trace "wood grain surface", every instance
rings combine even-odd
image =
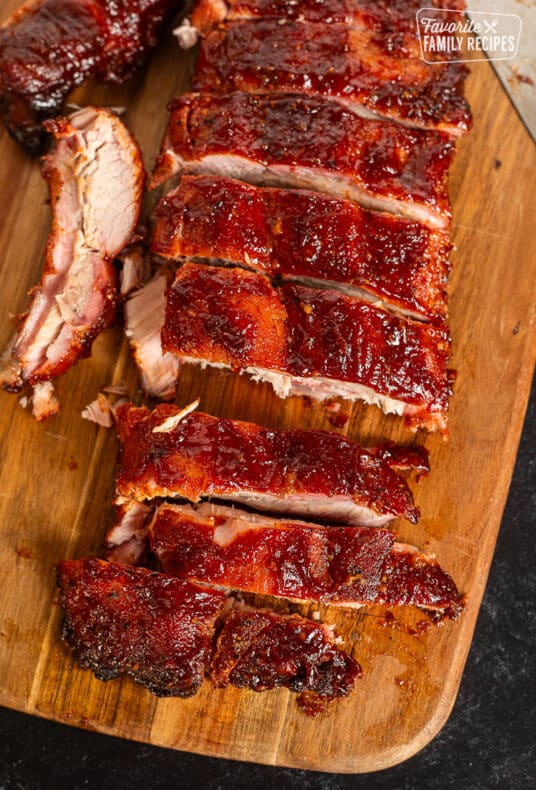
[[[434,436],[418,436],[431,451],[432,474],[414,488],[423,518],[418,526],[394,523],[400,538],[434,552],[468,596],[468,607],[460,620],[419,634],[413,628],[424,616],[416,610],[397,611],[393,625],[386,628],[383,610],[370,608],[352,614],[321,607],[322,618],[336,625],[348,650],[362,663],[365,673],[352,695],[315,721],[303,716],[290,693],[282,690],[261,694],[233,689],[213,690],[207,682],[195,698],[158,700],[129,680],[101,682],[76,667],[59,637],[60,611],[54,603],[54,563],[60,558],[79,557],[98,551],[105,528],[111,524],[116,446],[114,433],[80,419],[80,412],[103,385],[124,383],[138,403],[142,398],[119,324],[98,338],[91,356],[58,382],[63,407],[59,415],[43,424],[36,423],[13,395],[0,393],[0,543],[2,554],[2,591],[0,607],[0,704],[79,726],[173,748],[229,758],[339,772],[363,772],[388,767],[413,755],[438,732],[452,708],[470,643],[491,560],[515,458],[535,359],[534,303],[536,272],[536,150],[487,63],[476,63],[467,85],[476,122],[472,134],[460,141],[450,185],[455,217],[451,309],[455,367],[459,370],[451,411],[449,444]],[[39,279],[50,219],[46,187],[37,165],[2,130],[0,140],[1,345],[11,334],[9,314],[24,310],[27,290]],[[151,167],[167,120],[166,102],[187,88],[192,56],[180,53],[169,36],[147,70],[125,89],[91,86],[75,93],[72,102],[127,106],[126,120],[141,143],[147,167]],[[184,370],[177,400],[182,406],[199,395],[204,412],[251,420],[276,428],[295,426],[331,429],[324,408],[298,399],[278,400],[268,385],[258,385],[232,374],[190,369]],[[383,417],[374,407],[354,406],[344,432],[366,444],[387,438],[408,442],[413,438],[398,418]],[[11,0],[0,4],[4,18],[17,4]]]

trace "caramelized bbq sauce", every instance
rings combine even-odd
[[[360,300],[335,291],[320,290],[289,283],[278,289],[273,288],[264,276],[242,270],[187,264],[178,271],[174,284],[167,292],[166,318],[162,333],[163,349],[187,358],[206,359],[213,364],[225,364],[238,371],[250,367],[258,367],[298,377],[322,377],[363,385],[379,393],[434,412],[446,412],[450,391],[447,363],[450,353],[450,336],[447,328],[431,326],[399,317]]]
[[[239,156],[263,166],[303,167],[350,178],[353,183],[370,194],[424,205],[440,217],[449,221],[451,214],[446,188],[449,168],[454,154],[455,142],[443,133],[412,129],[394,123],[362,119],[335,102],[319,98],[302,96],[266,96],[237,92],[225,96],[190,94],[175,100],[170,106],[172,112],[165,146],[178,153],[186,160],[197,162],[210,155]],[[158,183],[163,162],[160,157],[152,182]]]
[[[381,459],[342,436],[331,432],[300,430],[272,431],[252,423],[217,418],[201,413],[193,413],[184,418],[174,430],[164,433],[153,433],[153,429],[178,411],[176,407],[164,404],[157,406],[153,412],[127,404],[118,409],[118,430],[122,446],[117,485],[117,495],[138,499],[159,496],[180,496],[195,502],[205,496],[215,496],[244,491],[258,492],[284,498],[295,495],[317,495],[321,497],[349,496],[378,511],[404,516],[415,524],[419,515],[407,484]]]
[[[296,616],[282,617],[266,611],[233,611],[226,620],[219,635],[211,667],[211,674],[214,684],[223,688],[230,683],[240,688],[250,688],[256,691],[264,691],[283,686],[295,692],[312,692],[315,696],[304,698],[302,707],[306,712],[319,713],[314,703],[319,695],[325,701],[346,696],[352,691],[355,680],[361,677],[361,668],[357,662],[334,645],[325,628]]]
[[[108,680],[125,673],[157,695],[186,697],[195,694],[202,684],[212,654],[212,640],[216,621],[222,612],[226,598],[223,592],[205,589],[190,583],[146,570],[93,559],[58,562],[58,583],[60,590],[60,603],[64,610],[63,638],[71,647],[80,666],[91,669],[99,679]]]
[[[322,291],[288,283],[279,289],[288,318],[289,344],[289,368],[297,376],[319,376],[362,384],[382,394],[414,404],[424,404],[432,411],[446,411],[450,392],[446,365],[450,354],[450,338],[448,329],[431,326],[401,318],[367,303],[333,291]]]
[[[471,114],[462,92],[468,69],[460,62],[430,64],[423,60],[417,36],[398,31],[382,34],[352,29],[345,24],[284,21],[281,25],[269,19],[233,22],[217,27],[202,40],[193,90],[229,93],[235,90],[315,94],[357,104],[378,115],[428,128],[448,128],[460,133],[471,127]]]
[[[435,561],[431,563],[421,555],[408,552],[392,552],[388,558],[384,568],[382,582],[382,603],[389,605],[411,604],[418,606],[436,607],[440,611],[431,615],[436,622],[447,617],[455,620],[461,613],[465,605],[465,599],[459,592],[451,577],[441,569]]]
[[[448,617],[455,620],[463,608],[463,600],[450,576],[441,569],[436,561],[417,552],[396,547],[393,552],[394,534],[387,529],[304,526],[282,521],[280,527],[248,527],[247,521],[235,522],[231,516],[202,518],[185,511],[164,508],[159,511],[150,531],[151,548],[166,573],[247,592],[327,603],[385,604],[389,606],[415,606],[440,609]],[[218,531],[225,524],[227,531]]]
[[[162,199],[157,208],[152,250],[156,254],[172,258],[188,256],[234,262],[272,276],[307,277],[361,287],[403,309],[410,310],[436,321],[444,319],[447,309],[446,281],[449,269],[448,257],[451,246],[446,231],[432,230],[417,222],[384,213],[368,211],[351,202],[302,190],[259,188],[226,178],[200,176],[182,178],[178,190]]]
[[[416,13],[421,8],[465,10],[465,0],[298,0],[226,0],[226,14],[218,0],[198,0],[192,14],[192,23],[199,29],[209,29],[210,22],[228,19],[275,17],[289,19],[303,19],[315,22],[337,23],[341,22],[363,29],[383,32],[393,29],[412,32],[416,30]]]

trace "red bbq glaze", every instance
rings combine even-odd
[[[322,98],[290,95],[270,96],[237,92],[226,95],[188,94],[171,103],[171,116],[163,146],[153,174],[152,185],[157,185],[175,173],[195,170],[212,173],[213,160],[206,161],[207,157],[237,157],[257,167],[280,172],[312,172],[325,181],[325,189],[330,190],[330,179],[334,179],[339,190],[341,181],[375,199],[397,202],[397,211],[419,210],[431,218],[427,223],[440,227],[448,225],[451,214],[446,188],[449,168],[454,152],[454,141],[443,133],[412,129],[393,123],[363,119],[339,104]]]
[[[261,188],[230,179],[207,176],[185,176],[177,189],[162,199],[156,209],[152,248],[155,254],[168,258],[193,257],[241,265],[272,276],[311,279],[361,288],[391,305],[430,320],[443,320],[447,310],[446,282],[449,268],[448,259],[451,246],[447,231],[433,230],[417,222],[388,214],[366,210],[349,201],[308,191]]]
[[[372,450],[376,454],[380,455],[385,462],[394,469],[415,471],[422,475],[426,475],[430,472],[429,451],[424,446],[418,445],[405,446],[397,445],[393,442],[389,442]]]
[[[409,603],[438,610],[446,617],[456,619],[461,613],[465,605],[465,599],[459,592],[451,577],[443,571],[435,560],[430,561],[425,556],[408,551],[403,548],[391,553],[384,566],[381,591],[379,602],[388,605],[404,605]]]
[[[73,650],[75,658],[82,667],[91,669],[99,679],[108,680],[126,673],[158,696],[190,696],[196,693],[203,681],[212,654],[212,640],[216,621],[222,612],[226,598],[225,594],[143,569],[92,559],[58,562],[59,601],[64,610],[63,637]]]
[[[415,35],[396,32],[382,34],[352,29],[345,24],[285,21],[281,24],[268,19],[233,22],[216,27],[202,42],[193,85],[194,90],[227,93],[237,90],[273,93],[302,93],[333,98],[353,108],[421,128],[439,129],[456,135],[467,131],[471,124],[470,111],[463,95],[463,86],[468,70],[460,61],[429,64],[421,56],[420,44]]]
[[[338,496],[347,497],[377,513],[404,517],[416,523],[419,514],[408,486],[381,458],[363,449],[347,438],[331,432],[301,430],[273,431],[252,423],[221,419],[197,412],[189,414],[170,432],[154,433],[153,429],[178,412],[178,407],[162,403],[152,411],[127,404],[117,410],[117,420],[121,451],[116,490],[119,497],[141,500],[162,496],[182,497],[194,502],[208,496],[230,496],[234,493],[263,493],[283,500],[297,496],[310,497],[311,506]]]
[[[204,267],[197,278],[198,269],[195,265],[187,264],[179,270],[176,281],[167,293],[166,319],[162,332],[162,349],[175,350],[175,337],[181,336],[180,350],[188,357],[190,349],[194,358],[204,357],[239,370],[245,360],[251,365],[264,366],[266,360],[272,360],[275,367],[284,369],[286,364],[286,313],[277,293],[266,277],[245,270]]]
[[[446,364],[450,355],[450,339],[448,329],[426,325],[396,316],[360,300],[332,291],[321,291],[294,284],[285,284],[279,291],[288,317],[289,347],[288,367],[297,376],[320,376],[363,384],[375,391],[414,405],[425,405],[431,412],[444,412],[448,406],[449,388]]]

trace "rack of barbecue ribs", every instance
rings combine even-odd
[[[359,664],[335,644],[335,636],[330,628],[296,615],[288,616],[237,605],[221,590],[198,585],[157,572],[91,559],[58,562],[59,601],[64,611],[63,636],[81,667],[91,669],[100,680],[110,680],[125,673],[158,696],[190,697],[198,691],[207,676],[217,687],[224,687],[229,684],[258,691],[283,687],[302,694],[301,704],[307,713],[314,716],[332,700],[349,695],[361,672]]]
[[[0,27],[0,97],[3,101],[5,122],[10,134],[33,154],[42,152],[46,141],[42,122],[60,113],[64,101],[72,90],[94,77],[105,83],[120,84],[132,76],[158,42],[165,24],[183,5],[182,0],[41,0],[28,0]]]
[[[145,407],[124,404],[115,411],[121,450],[116,486],[117,505],[132,501],[144,502],[158,497],[183,498],[195,503],[208,496],[277,513],[286,513],[356,525],[381,526],[400,516],[416,524],[419,514],[407,483],[395,470],[404,467],[404,460],[380,450],[366,450],[345,437],[333,432],[295,429],[274,431],[253,423],[219,418],[195,411],[189,413],[171,404],[160,404],[151,412]],[[416,461],[407,455],[405,460],[420,467],[422,460],[418,454]]]
[[[180,182],[156,207],[151,252],[181,267],[165,294],[166,308],[162,315],[163,278],[158,281],[159,299],[150,329],[141,335],[140,347],[160,329],[163,357],[230,368],[272,383],[278,395],[301,394],[321,399],[337,396],[374,403],[388,413],[403,415],[409,427],[446,432],[448,403],[455,374],[448,367],[450,341],[446,287],[449,273],[451,211],[446,183],[458,136],[471,128],[471,114],[463,94],[467,68],[452,59],[428,63],[421,56],[416,15],[419,10],[441,19],[463,13],[466,3],[416,0],[407,3],[364,0],[336,0],[283,3],[278,0],[200,0],[176,34],[182,46],[201,40],[191,92],[170,104],[170,120],[150,182],[154,188],[180,176]],[[175,384],[180,370],[166,367],[168,376]]]
[[[451,380],[447,293],[451,214],[446,181],[458,137],[471,127],[471,115],[463,94],[466,67],[449,59],[428,63],[420,57],[415,12],[460,13],[463,1],[309,0],[299,3],[274,0],[201,0],[176,34],[184,46],[201,39],[192,93],[175,100],[150,183],[172,187],[156,208],[151,242],[154,270],[143,287],[130,294],[125,306],[126,331],[147,394],[173,399],[182,364],[223,367],[272,384],[276,394],[360,400],[404,417],[409,427],[446,432]],[[305,605],[419,607],[436,620],[459,617],[466,600],[434,556],[396,539],[389,526],[397,517],[416,523],[420,515],[402,471],[428,472],[428,456],[422,449],[387,446],[366,449],[336,432],[272,429],[197,412],[198,401],[183,408],[161,403],[152,410],[126,403],[114,410],[121,450],[116,485],[117,520],[104,539],[105,560],[66,561],[58,565],[59,598],[66,615],[63,634],[79,664],[106,680],[125,673],[157,695],[192,696],[207,678],[217,687],[234,686],[261,691],[283,686],[297,692],[307,714],[316,715],[333,699],[348,695],[362,670],[325,625],[236,602],[233,591],[246,600],[258,594]],[[110,259],[129,241],[139,208],[137,155],[108,191],[100,175],[91,183],[112,201],[105,215],[64,230],[61,209],[71,192],[86,195],[82,207],[102,206],[91,190],[85,194],[77,173],[69,180],[53,179],[54,239],[74,238],[63,269],[51,261],[11,351],[9,385],[46,384],[83,352],[112,312],[94,294],[113,293]],[[39,107],[3,78],[12,132],[31,142]],[[94,61],[61,86],[66,90],[92,74],[107,77],[108,64]],[[36,17],[69,4],[46,0],[33,6]],[[78,244],[97,258],[95,266],[78,265]],[[118,45],[112,56],[128,70],[134,64]],[[24,36],[30,17],[22,17],[9,34]],[[97,2],[79,3],[77,14],[93,13]],[[0,75],[6,64],[5,35],[0,40]],[[91,24],[83,32],[95,49]],[[50,102],[64,99],[51,91]]]
[[[211,176],[183,176],[178,187],[162,198],[155,211],[151,251],[156,255],[177,262],[191,260],[249,268],[260,273],[320,288],[339,288],[348,294],[383,303],[391,309],[421,320],[439,322],[445,318],[447,311],[446,281],[449,269],[448,256],[451,248],[448,231],[429,228],[413,220],[364,209],[352,202],[306,190],[262,188],[231,179]]]
[[[43,175],[49,185],[53,220],[46,251],[45,266],[40,285],[33,290],[29,309],[21,318],[16,335],[3,357],[0,373],[0,386],[11,391],[20,391],[26,384],[34,387],[33,411],[36,417],[41,420],[58,410],[59,406],[50,381],[66,372],[79,359],[89,355],[92,342],[114,317],[118,296],[113,258],[129,243],[138,222],[145,176],[139,147],[123,123],[111,111],[86,107],[68,118],[47,122],[47,127],[58,141],[54,149],[44,160]]]

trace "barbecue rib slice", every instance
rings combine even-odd
[[[447,192],[448,169],[454,152],[454,141],[444,133],[412,129],[393,123],[362,119],[339,104],[316,97],[284,95],[271,96],[238,92],[227,95],[188,94],[171,103],[171,117],[152,179],[153,188],[177,173],[199,173],[236,177],[248,182],[265,185],[307,188],[354,200],[368,208],[383,210],[409,217],[436,228],[448,227],[451,215]]]
[[[190,25],[202,35],[206,35],[215,24],[227,21],[271,18],[276,25],[278,19],[333,23],[343,23],[356,29],[383,32],[392,30],[413,32],[416,28],[416,15],[420,8],[432,9],[465,10],[465,0],[301,0],[297,3],[286,0],[197,0],[190,18]]]
[[[415,34],[392,33],[382,35],[350,29],[345,24],[290,21],[280,24],[272,19],[252,21],[240,21],[218,26],[202,41],[193,86],[194,91],[205,92],[230,93],[237,90],[271,94],[296,93],[333,99],[362,117],[395,121],[411,127],[438,130],[457,136],[469,130],[472,117],[462,92],[468,68],[460,61],[428,64],[421,56],[421,46]]]
[[[125,330],[140,377],[142,387],[147,395],[168,401],[175,396],[179,372],[179,361],[171,354],[163,354],[161,347],[160,335],[165,315],[165,292],[168,278],[164,272],[159,271],[145,285],[133,292],[127,300],[124,307]]]
[[[371,304],[336,291],[320,290],[289,283],[275,289],[264,275],[242,269],[221,268],[188,263],[178,270],[174,283],[167,292],[166,318],[162,332],[162,351],[176,354],[180,361],[226,368],[249,374],[255,380],[270,382],[278,396],[305,395],[320,400],[336,397],[360,400],[380,406],[384,412],[403,415],[410,426],[446,431],[451,372],[446,368],[451,347],[448,328],[425,324],[394,315]]]
[[[447,307],[446,281],[449,269],[448,258],[451,246],[447,232],[428,228],[416,222],[388,214],[368,211],[351,202],[307,191],[260,188],[234,180],[209,176],[183,176],[179,186],[160,201],[156,209],[152,245],[152,253],[171,260],[194,259],[246,267],[273,277],[278,276],[318,287],[337,287],[352,295],[384,303],[396,310],[422,320],[441,321],[446,317]]]
[[[123,504],[129,500],[143,501],[159,497],[183,498],[195,503],[206,497],[215,497],[272,512],[287,513],[357,525],[381,526],[399,516],[416,523],[419,513],[407,484],[391,467],[392,461],[386,460],[382,451],[366,451],[348,439],[333,432],[299,430],[273,431],[255,424],[219,418],[196,412],[184,416],[184,411],[170,404],[160,404],[152,411],[126,404],[117,409],[116,416],[121,449],[119,470],[116,484],[117,504]]]
[[[62,561],[58,565],[58,585],[60,589],[60,603],[66,615],[61,635],[73,650],[75,658],[82,668],[90,668],[100,680],[109,680],[126,673],[156,695],[188,697],[195,694],[202,684],[212,655],[212,644],[216,621],[222,614],[226,600],[225,592],[196,585],[158,573],[94,559]]]
[[[218,687],[225,687],[230,684],[240,688],[249,688],[258,692],[283,687],[299,693],[298,703],[308,715],[313,717],[319,714],[335,699],[348,696],[352,690],[355,680],[361,677],[362,671],[358,663],[346,653],[336,646],[333,630],[327,626],[309,621],[297,615],[283,616],[264,610],[234,609],[227,618],[218,636],[210,670],[212,681]]]
[[[93,77],[105,82],[118,84],[128,79],[143,62],[149,52],[157,43],[164,24],[183,4],[177,0],[133,0],[126,2],[111,0],[29,0],[11,16],[0,30],[0,96],[5,106],[5,123],[11,135],[34,154],[42,151],[46,139],[42,127],[43,120],[58,115],[65,99],[71,91]]]
[[[355,680],[361,676],[361,668],[352,658],[337,647],[332,629],[297,616],[282,616],[267,611],[246,609],[232,611],[223,622],[230,604],[224,592],[147,570],[94,559],[58,562],[59,601],[65,612],[62,634],[81,667],[91,669],[99,680],[109,680],[125,673],[158,696],[190,697],[198,691],[206,676],[212,677],[215,685],[222,687],[230,684],[259,691],[280,687],[306,693],[299,701],[310,716],[336,698],[346,696],[351,692]]]
[[[79,358],[89,355],[93,340],[113,320],[117,299],[116,277],[112,260],[130,240],[138,221],[145,175],[138,145],[122,122],[112,112],[88,107],[77,112],[68,119],[48,122],[48,127],[58,140],[55,150],[45,158],[43,174],[49,183],[53,220],[47,246],[44,272],[39,286],[33,290],[29,311],[23,318],[0,375],[0,387],[17,392],[26,382],[33,385],[56,377],[67,371]]]
[[[414,605],[456,618],[462,609],[462,599],[453,581],[439,566],[435,558],[420,553],[414,547],[394,543],[394,534],[386,529],[355,527],[327,527],[251,514],[237,509],[204,504],[198,507],[163,504],[157,510],[149,527],[150,547],[165,574],[240,591],[286,598],[301,603],[317,602],[349,607],[378,604],[391,606]]]

